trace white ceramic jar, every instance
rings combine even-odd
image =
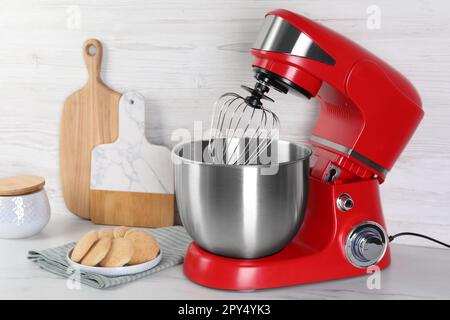
[[[18,176],[4,179],[0,179],[0,238],[5,239],[14,239],[30,237],[40,232],[47,224],[50,218],[50,205],[44,188],[45,182],[44,178],[33,176]]]

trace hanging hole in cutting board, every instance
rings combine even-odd
[[[90,56],[95,56],[97,52],[97,47],[94,45],[89,45],[87,49],[87,54]]]

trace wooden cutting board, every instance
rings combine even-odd
[[[89,76],[87,84],[81,89],[69,96],[65,102],[62,116],[60,134],[60,172],[63,195],[67,208],[73,213],[83,218],[89,219],[90,170],[91,154],[92,148],[99,144],[110,143],[116,140],[118,133],[118,107],[121,94],[110,89],[102,82],[100,74],[103,50],[100,41],[91,38],[83,44],[83,53]]]
[[[173,168],[170,150],[166,147],[150,144],[145,137],[145,100],[139,93],[129,92],[121,97],[119,105],[119,138],[113,143],[96,146],[92,151],[90,209],[91,219],[94,223],[146,227],[160,227],[173,225],[175,204]]]

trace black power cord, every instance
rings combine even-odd
[[[450,248],[450,244],[447,244],[438,240],[425,235],[411,232],[402,232],[397,234],[396,234],[388,237],[390,242],[391,242],[396,238],[402,236],[414,236],[423,238],[439,244],[448,248]]]

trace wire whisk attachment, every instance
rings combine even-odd
[[[279,120],[275,113],[265,107],[261,100],[274,101],[264,94],[269,91],[269,87],[262,82],[257,82],[254,89],[245,86],[241,86],[251,94],[245,98],[237,93],[225,93],[216,101],[213,115],[211,123],[211,130],[208,148],[209,157],[213,163],[217,164],[238,165],[261,164],[268,164],[271,160],[271,145],[273,140],[278,137]]]

